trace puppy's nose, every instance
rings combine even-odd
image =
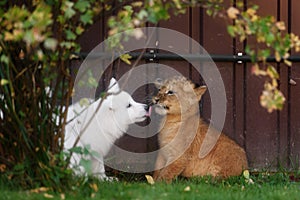
[[[150,117],[151,115],[152,110],[151,105],[145,105],[145,107],[144,107],[146,111],[147,111],[146,116]]]

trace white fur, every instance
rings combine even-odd
[[[113,77],[109,84],[108,95],[102,102],[98,111],[94,114],[98,108],[101,101],[100,99],[92,103],[88,106],[81,106],[78,102],[69,107],[68,115],[67,117],[69,122],[66,127],[65,141],[64,145],[65,149],[69,149],[73,147],[77,137],[81,134],[80,140],[77,145],[83,147],[90,146],[91,152],[97,152],[97,155],[87,157],[92,161],[91,171],[92,175],[102,178],[106,178],[103,159],[106,156],[114,142],[122,136],[127,130],[129,125],[134,123],[143,121],[148,115],[145,104],[135,102],[127,92],[121,91],[117,82]],[[70,165],[76,167],[82,158],[81,155],[73,153],[71,158]],[[87,173],[82,168],[79,173]]]

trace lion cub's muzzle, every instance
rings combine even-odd
[[[169,108],[166,104],[161,102],[161,99],[157,96],[156,96],[152,98],[152,105],[153,105],[160,108],[165,110],[169,110]]]

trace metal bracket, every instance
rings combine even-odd
[[[149,52],[150,56],[149,57],[149,62],[155,62],[157,59],[156,51],[154,49],[150,49]]]
[[[242,52],[238,52],[237,55],[238,57],[242,57],[243,55],[243,53]],[[242,64],[244,62],[241,60],[237,60],[238,65],[239,64]]]

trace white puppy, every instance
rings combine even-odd
[[[147,105],[135,102],[127,92],[121,91],[119,85],[116,80],[112,77],[108,90],[108,96],[103,100],[100,106],[101,99],[98,100],[92,103],[88,106],[81,106],[78,102],[70,106],[67,117],[69,122],[66,127],[66,131],[64,145],[64,149],[71,149],[75,143],[80,134],[80,139],[76,146],[85,147],[88,149],[91,154],[87,157],[73,152],[70,162],[71,167],[77,166],[82,158],[86,159],[90,159],[92,165],[90,172],[88,172],[82,168],[76,173],[86,174],[89,173],[102,179],[106,179],[103,158],[106,156],[114,142],[122,136],[127,130],[129,125],[134,123],[143,121],[149,114]]]

